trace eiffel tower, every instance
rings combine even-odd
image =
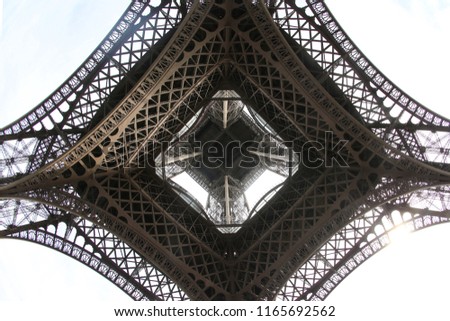
[[[148,1],[133,1],[105,39],[88,58],[50,97],[10,126],[0,129],[0,237],[28,240],[64,253],[101,274],[136,300],[322,300],[356,268],[390,243],[390,232],[401,224],[414,231],[448,221],[450,121],[425,108],[398,88],[369,61],[344,32],[322,0],[292,1],[162,1],[157,5]]]

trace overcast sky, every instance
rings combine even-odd
[[[69,76],[96,46],[120,15],[126,6],[127,0],[41,0],[4,0],[0,2],[1,29],[0,44],[0,127],[9,123],[41,101]],[[450,25],[450,1],[438,0],[385,0],[373,1],[337,0],[327,2],[337,19],[363,52],[396,84],[422,103],[448,117],[450,113],[448,106],[448,77],[450,70],[448,62]],[[418,299],[435,302],[442,295],[441,288],[450,287],[447,269],[450,261],[448,250],[450,226],[444,225],[409,236],[372,258],[344,281],[329,297],[333,302],[350,301],[359,306],[365,303],[377,306],[381,303],[398,302],[399,307]],[[127,296],[107,281],[79,263],[55,252],[36,245],[18,241],[0,240],[0,300],[12,299],[27,300],[67,299],[130,300]]]

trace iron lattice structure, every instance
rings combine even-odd
[[[390,232],[400,225],[416,230],[448,221],[450,202],[450,132],[449,121],[422,106],[389,81],[360,51],[341,28],[321,0],[281,1],[163,1],[156,6],[147,1],[134,1],[92,55],[47,99],[16,122],[0,130],[0,237],[28,240],[57,250],[81,262],[113,282],[135,300],[204,300],[208,299],[293,300],[322,300],[357,267],[388,244]],[[187,126],[196,130],[194,119],[218,100],[217,93],[224,90],[231,92],[254,113],[259,121],[265,122],[298,156],[307,142],[315,142],[307,148],[320,163],[308,164],[299,161],[295,171],[290,171],[283,185],[261,201],[257,210],[234,230],[221,231],[204,213],[194,198],[161,175],[148,162],[170,154],[169,146],[154,142],[173,142]],[[227,116],[219,109],[205,111],[218,119]],[[202,171],[191,170],[198,182],[205,182]],[[230,117],[236,118],[243,111],[233,111]],[[233,222],[230,213],[225,223]]]

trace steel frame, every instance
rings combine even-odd
[[[357,267],[388,244],[390,232],[401,224],[413,231],[448,221],[450,122],[421,105],[399,89],[367,59],[345,33],[321,0],[295,1],[166,1],[156,7],[145,1],[134,1],[96,50],[69,79],[42,103],[14,123],[0,130],[0,237],[20,238],[44,245],[71,256],[104,276],[136,300],[237,299],[322,300]],[[232,236],[222,233],[155,173],[146,161],[157,157],[163,150],[155,142],[170,141],[219,90],[230,87],[298,153],[307,142],[320,143],[327,148],[316,148],[316,155],[332,163],[313,167],[302,164],[277,193]],[[327,146],[338,146],[342,140],[346,142],[339,151],[345,164],[334,163]]]

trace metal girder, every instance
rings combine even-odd
[[[105,40],[79,70],[47,100],[16,123],[0,131],[0,235],[29,239],[66,253],[105,275],[135,299],[322,299],[358,265],[387,244],[393,207],[399,211],[414,211],[410,206],[427,202],[420,194],[441,202],[437,212],[446,212],[450,174],[447,169],[450,146],[450,122],[420,105],[398,89],[365,58],[339,26],[321,0],[305,1],[163,1],[156,7],[145,1],[134,1]],[[307,146],[323,163],[299,165],[297,172],[289,177],[279,191],[232,235],[223,233],[156,173],[152,164],[178,134],[222,89],[232,90],[300,156]],[[423,208],[402,221],[416,228],[447,221],[445,215]],[[226,214],[230,217],[231,198],[228,192],[228,174],[224,172]],[[70,213],[70,229],[64,227],[63,213]],[[226,116],[221,123],[227,128]],[[74,240],[82,238],[82,245]]]
[[[376,135],[404,153],[420,160],[429,160],[433,155],[427,152],[426,146],[415,131],[420,130],[433,137],[439,136],[447,143],[450,137],[448,133],[450,122],[420,104],[397,87],[381,72],[364,55],[345,33],[330,12],[323,1],[319,0],[307,1],[308,7],[300,7],[293,1],[286,1],[278,6],[274,14],[274,20],[322,66],[324,75],[330,77],[357,109],[360,116],[366,124],[367,128],[371,128]],[[440,151],[440,161],[448,164],[447,151]],[[286,20],[287,12],[290,18]],[[440,136],[436,131],[441,132]]]
[[[11,178],[30,173],[55,160],[69,150],[88,130],[99,109],[106,104],[116,104],[109,97],[117,88],[118,84],[126,80],[133,83],[132,70],[142,57],[182,19],[182,14],[174,1],[164,1],[157,9],[139,1],[131,4],[103,41],[77,70],[58,89],[39,105],[13,124],[0,129],[0,152],[5,155],[5,159],[14,159],[20,156],[19,152],[25,151],[27,146],[31,146],[24,155],[29,159],[19,167],[8,166],[8,172],[3,174]],[[17,148],[10,148],[15,144]]]
[[[106,211],[103,207],[109,204],[105,204],[105,194],[100,192],[101,186],[91,181],[89,187],[85,192],[92,195],[81,198],[69,186],[64,192],[62,188],[59,190],[37,190],[9,197],[36,203],[44,204],[55,209],[60,212],[70,213],[85,220],[84,224],[95,228],[99,227],[101,234],[106,232],[120,242],[125,247],[139,254],[149,266],[154,266],[158,271],[162,270],[165,275],[170,275],[170,278],[176,282],[190,298],[206,299],[205,294],[199,284],[194,282],[186,277],[179,268],[180,263],[175,256],[157,242],[150,241],[147,232],[135,224],[127,224],[126,219],[126,213],[118,213],[113,210]],[[96,236],[84,231],[89,238],[86,242],[95,242]],[[166,219],[171,219],[155,211],[154,215]],[[164,234],[155,225],[154,233]],[[177,245],[169,244],[168,247],[175,251]],[[165,296],[169,297],[174,296],[174,294],[166,293]],[[164,229],[169,228],[166,224],[162,224]],[[202,255],[195,248],[193,252]],[[191,253],[186,253],[187,260]],[[19,225],[18,230],[25,229]],[[13,226],[10,231],[14,231],[15,227]],[[91,196],[95,193],[95,199]]]
[[[450,216],[441,212],[435,212],[423,209],[418,209],[407,206],[390,206],[386,208],[382,206],[368,212],[348,225],[330,238],[311,258],[295,272],[278,294],[278,299],[285,300],[324,300],[349,274],[375,254],[390,244],[392,235],[394,235],[396,230],[401,229],[407,232],[414,232],[435,225],[449,222]]]
[[[112,282],[134,300],[187,300],[187,296],[170,279],[149,263],[114,234],[84,220],[68,214],[64,216],[37,223],[10,229],[4,237],[16,239],[21,239],[40,244],[60,252],[82,263]]]

